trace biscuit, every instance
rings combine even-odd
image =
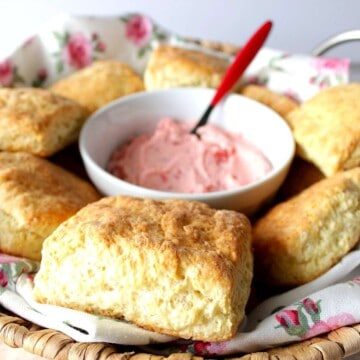
[[[323,172],[325,176],[331,176],[340,171],[350,169],[360,165],[360,83],[354,83],[334,86],[321,91],[309,100],[303,103],[300,107],[289,113],[285,118],[291,127],[297,144],[297,154],[303,158],[313,163]]]
[[[62,222],[72,215],[83,206],[100,198],[96,190],[88,183],[47,160],[28,153],[19,152],[15,153],[2,151],[0,155],[0,251],[5,253],[40,261],[42,244],[45,238]]]
[[[324,273],[334,265],[357,244],[360,236],[360,167],[341,172],[330,178],[324,178],[290,199],[275,206],[254,224],[253,231],[253,241],[256,275],[258,279],[268,285],[281,286],[295,286],[303,284],[312,280]]]
[[[298,107],[299,105],[296,101],[287,96],[277,93],[263,86],[251,84],[242,86],[237,92],[242,95],[248,97],[261,103],[269,107],[283,117],[290,112]]]
[[[151,90],[164,88],[183,87],[207,87],[214,88],[218,87],[229,65],[229,61],[227,59],[210,54],[197,50],[177,47],[169,45],[160,45],[155,49],[151,55],[144,73],[144,83],[146,90]]]
[[[56,93],[74,100],[86,108],[90,114],[112,101],[121,97],[140,91],[144,90],[142,78],[128,65],[117,60],[98,60],[89,66],[78,71],[64,78],[59,80],[50,86],[50,90]]]
[[[232,338],[244,316],[244,308],[249,296],[252,273],[251,231],[248,219],[242,214],[227,210],[216,210],[203,203],[180,200],[169,200],[159,201],[121,196],[104,198],[87,206],[61,225],[45,240],[41,267],[35,278],[34,297],[38,302],[58,305],[100,315],[123,319],[150,330],[183,338],[212,341],[219,341]]]
[[[33,88],[0,88],[0,150],[13,151],[25,151],[43,157],[47,157],[66,147],[77,140],[81,127],[86,119],[87,114],[84,108],[77,103],[71,100],[58,95],[53,94],[48,90]]]

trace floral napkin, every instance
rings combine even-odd
[[[36,303],[32,298],[33,278],[39,266],[37,262],[13,257],[0,253],[0,305],[25,319],[42,326],[60,331],[80,342],[105,342],[118,344],[139,346],[149,352],[167,354],[175,352],[189,352],[203,356],[236,354],[260,351],[269,348],[307,339],[340,327],[360,322],[360,246],[342,259],[339,263],[322,276],[311,282],[282,294],[268,299],[259,305],[249,314],[234,338],[224,342],[207,342],[183,340],[145,330],[126,322],[55,306]],[[161,351],[157,345],[162,342]]]
[[[127,14],[120,16],[97,17],[93,16],[74,17],[64,14],[60,14],[42,27],[36,35],[30,37],[15,52],[4,59],[0,59],[0,86],[28,86],[45,87],[57,80],[75,71],[87,66],[96,59],[116,58],[130,65],[139,73],[143,73],[152,50],[160,43],[168,43],[184,47],[189,46],[208,52],[204,47],[198,46],[156,24],[153,20],[143,14]],[[291,54],[285,51],[271,49],[264,47],[257,55],[244,75],[242,79],[244,83],[257,83],[265,86],[273,90],[290,96],[301,102],[311,97],[321,89],[325,87],[349,81],[350,62],[346,59],[317,58],[306,54]],[[221,57],[225,54],[213,51]]]

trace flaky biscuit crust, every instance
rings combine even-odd
[[[312,98],[287,115],[286,119],[291,127],[297,144],[297,151],[298,155],[313,163],[327,176],[331,176],[340,171],[350,169],[360,165],[360,83],[354,83],[335,86],[321,91]]]
[[[244,309],[248,298],[252,273],[252,263],[250,223],[244,215],[231,211],[215,210],[202,203],[177,200],[158,201],[119,196],[112,198],[105,198],[82,209],[73,217],[64,223],[45,241],[41,268],[35,279],[35,298],[40,302],[60,305],[102,315],[125,319],[147,329],[180,337],[207,340],[220,340],[232,337],[244,315]]]
[[[218,57],[212,54],[205,53],[198,50],[184,48],[168,45],[160,45],[155,49],[150,58],[144,73],[144,82],[146,90],[151,90],[165,88],[188,86],[205,87],[216,88],[220,83],[229,65],[229,61],[224,58]]]
[[[47,157],[57,152],[77,140],[81,127],[86,119],[87,114],[84,108],[77,103],[71,100],[55,94],[43,89],[31,88],[0,88],[0,150],[13,151],[25,151],[40,156]]]
[[[43,240],[61,223],[81,208],[91,202],[98,200],[100,196],[93,186],[83,180],[46,160],[27,153],[13,153],[2,151],[0,155],[0,251],[11,254],[36,260],[40,260]]]
[[[117,60],[98,60],[89,66],[74,73],[64,78],[59,80],[50,87],[51,91],[69,98],[75,100],[87,109],[90,114],[112,101],[121,97],[140,91],[144,90],[142,78],[128,65]]]
[[[253,242],[255,258],[255,269],[260,280],[266,284],[280,286],[296,286],[312,280],[322,274],[334,265],[357,244],[360,237],[360,166],[351,170],[341,172],[330,178],[326,178],[317,182],[289,200],[277,205],[255,223],[253,230]]]

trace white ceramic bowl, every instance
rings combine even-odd
[[[195,194],[174,193],[154,190],[134,185],[119,179],[105,170],[108,161],[111,154],[119,144],[124,143],[134,136],[153,131],[159,119],[165,116],[171,117],[181,121],[194,121],[200,118],[214,94],[214,90],[201,88],[176,88],[154,91],[137,93],[117,100],[99,110],[90,117],[83,127],[80,136],[80,151],[87,173],[94,184],[103,195],[111,196],[120,194],[157,199],[177,198],[203,201],[216,208],[230,209],[240,211],[250,215],[272,198],[284,180],[287,174],[294,155],[295,146],[291,131],[283,119],[276,113],[269,108],[248,98],[234,94],[228,96],[215,108],[208,121],[232,132],[240,132],[261,149],[273,165],[273,170],[260,180],[245,186],[230,190]]]

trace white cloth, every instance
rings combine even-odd
[[[169,343],[169,348],[165,346],[163,351],[167,353],[175,351],[189,351],[201,355],[223,355],[228,354],[260,351],[268,348],[306,339],[346,325],[354,324],[360,322],[360,248],[357,248],[344,257],[341,261],[322,276],[311,282],[282,294],[270,298],[260,304],[247,316],[247,320],[237,335],[229,341],[216,343],[174,341],[173,337],[147,331],[136,326],[125,322],[50,305],[38,304],[32,299],[33,274],[38,270],[38,264],[29,260],[14,258],[0,253],[0,304],[4,307],[25,319],[42,326],[62,331],[77,341],[84,342],[104,342],[138,346],[159,343]],[[151,351],[151,347],[147,347],[147,351]]]

